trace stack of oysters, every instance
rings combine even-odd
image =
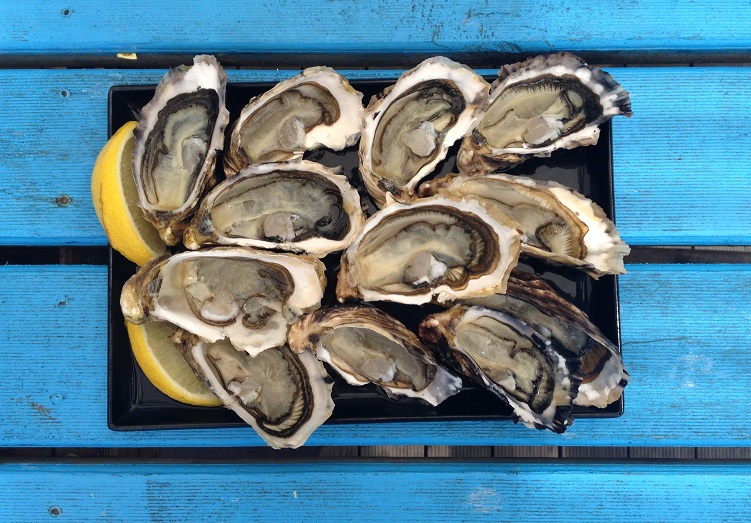
[[[333,413],[331,370],[353,385],[376,384],[391,398],[413,398],[434,406],[460,391],[466,377],[500,397],[526,426],[562,433],[573,421],[573,405],[604,407],[618,400],[629,378],[617,349],[583,313],[538,276],[517,267],[520,255],[581,270],[594,277],[624,273],[623,258],[630,250],[599,205],[561,184],[501,173],[530,158],[597,142],[600,125],[616,114],[631,116],[629,95],[608,74],[565,52],[502,67],[492,86],[470,68],[443,57],[430,58],[409,71],[363,107],[361,94],[333,69],[313,66],[249,101],[236,120],[227,140],[226,74],[213,56],[202,55],[166,74],[140,116],[133,155],[133,171],[141,209],[168,245],[188,247],[148,262],[124,285],[120,304],[127,322],[166,321],[179,327],[174,341],[197,375],[272,447],[298,447]],[[349,179],[336,170],[302,158],[305,153],[319,148],[342,150],[359,142],[359,180]],[[422,319],[415,333],[376,304],[384,302],[406,304],[411,314],[424,314],[421,304],[439,304],[443,309]],[[326,287],[326,259],[337,264],[336,305],[321,308]],[[457,173],[435,178],[436,168],[457,141]],[[225,178],[219,182],[216,166],[221,161]]]

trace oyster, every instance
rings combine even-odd
[[[478,109],[487,98],[489,86],[485,80],[469,68],[444,57],[433,57],[401,75],[395,84],[371,100],[366,110],[360,146],[360,170],[367,189],[380,208],[385,204],[387,191],[399,199],[407,199],[418,182],[433,171],[437,164],[444,159],[450,146],[467,133],[476,122]]]
[[[494,209],[485,207],[476,200],[457,201],[440,196],[413,201],[410,205],[395,202],[391,203],[370,217],[356,239],[343,254],[336,290],[339,301],[361,298],[367,301],[383,300],[411,304],[423,304],[436,300],[441,303],[451,300],[475,296],[481,296],[504,291],[508,275],[518,260],[521,236],[514,223]]]
[[[322,365],[311,352],[295,353],[285,346],[271,348],[262,352],[254,357],[237,350],[226,340],[209,343],[203,342],[196,336],[183,331],[176,339],[180,351],[200,379],[206,383],[225,405],[251,426],[273,448],[296,448],[304,444],[313,431],[329,418],[334,407],[331,395],[333,382]]]
[[[587,272],[596,278],[605,274],[625,274],[623,259],[631,250],[621,238],[614,224],[597,204],[580,194],[553,181],[536,181],[531,178],[494,173],[481,176],[451,175],[424,183],[420,188],[420,195],[446,194],[455,197],[477,197],[499,209],[519,224],[525,236],[522,246],[523,253],[561,264],[576,267]]]
[[[567,350],[575,354],[579,362],[579,374],[582,380],[573,404],[603,408],[620,398],[629,378],[617,348],[589,319],[587,315],[570,302],[560,296],[544,280],[525,272],[514,270],[509,279],[506,293],[468,300],[469,304],[482,306],[513,315],[528,324],[542,336],[555,339]]]
[[[214,188],[204,199],[190,226],[185,232],[184,241],[188,248],[196,249],[205,243],[214,243],[303,252],[319,256],[347,248],[365,221],[357,191],[351,187],[346,178],[316,163],[305,161],[272,163],[251,166]]]
[[[215,342],[226,337],[236,347],[254,355],[268,348],[285,344],[289,325],[302,314],[317,309],[320,305],[325,285],[324,266],[318,259],[288,254],[271,253],[244,248],[217,247],[193,252],[186,252],[167,257],[153,259],[128,280],[123,288],[120,302],[124,317],[133,323],[141,323],[151,318],[170,322],[210,342]]]
[[[515,417],[531,428],[545,428],[560,434],[573,422],[572,405],[581,379],[575,355],[564,348],[553,338],[542,335],[530,325],[513,315],[479,306],[457,305],[446,311],[426,317],[420,325],[420,339],[441,350],[443,359],[457,370],[474,379],[508,403],[512,407]]]
[[[251,164],[292,160],[301,158],[304,152],[323,146],[337,151],[354,144],[360,136],[363,109],[362,94],[351,87],[348,81],[329,67],[311,67],[296,76],[280,83],[267,92],[250,100],[241,113],[233,128],[229,147],[224,156],[225,174],[230,177]]]
[[[349,383],[357,386],[374,383],[381,387],[391,398],[403,396],[421,399],[434,406],[461,390],[462,381],[438,364],[432,354],[411,331],[393,317],[378,309],[368,307],[357,306],[320,309],[303,317],[291,326],[288,345],[296,352],[313,351],[319,359],[329,364]]]
[[[142,110],[140,122],[134,131],[135,141],[133,152],[132,169],[138,196],[138,203],[147,219],[153,223],[166,243],[173,246],[179,242],[184,224],[195,209],[202,194],[215,183],[214,173],[217,152],[223,149],[224,133],[229,117],[225,104],[226,74],[213,56],[200,55],[195,57],[193,67],[182,66],[171,70],[161,80],[152,99]]]
[[[507,169],[533,156],[546,157],[554,150],[596,144],[599,136],[599,125],[616,115],[632,116],[630,95],[607,73],[595,67],[590,67],[581,59],[568,52],[535,57],[520,63],[505,66],[498,72],[498,79],[494,82],[482,115],[472,132],[465,137],[457,157],[457,167],[464,174],[478,174]]]

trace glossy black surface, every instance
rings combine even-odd
[[[108,424],[113,430],[139,430],[200,427],[201,428],[244,425],[233,412],[223,408],[193,407],[171,400],[156,389],[143,374],[133,358],[119,305],[120,290],[137,268],[116,252],[110,251],[110,272]],[[511,411],[501,400],[466,379],[463,391],[434,408],[415,400],[391,400],[374,385],[353,387],[331,372],[335,380],[334,393],[335,411],[327,423],[478,419],[511,419]],[[528,160],[508,173],[526,175],[541,180],[554,180],[578,191],[598,203],[611,218],[614,214],[610,123],[602,126],[598,145],[554,152],[550,158]],[[588,315],[609,339],[620,347],[617,278],[608,276],[595,280],[577,270],[549,265],[536,260],[524,260],[522,265],[534,270]],[[153,96],[155,86],[114,86],[110,92],[109,134],[128,121],[137,118],[140,110]],[[321,150],[308,153],[305,158],[332,167],[340,166],[367,201],[371,201],[357,177],[357,145],[341,152]],[[230,84],[227,88],[227,97],[231,118],[227,138],[234,119],[248,100],[270,88],[272,84]],[[430,305],[418,307],[384,303],[378,306],[396,317],[415,332],[423,316],[442,308]],[[603,409],[574,407],[575,418],[616,417],[623,413],[623,399]],[[334,293],[339,254],[325,258],[329,283],[323,304],[335,304]],[[365,101],[388,86],[388,81],[358,81],[351,84],[364,94]],[[449,150],[449,156],[436,169],[436,176],[454,171],[457,144]],[[221,174],[221,167],[218,161],[217,171]]]

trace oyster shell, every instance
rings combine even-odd
[[[271,348],[262,352],[254,357],[237,350],[226,340],[209,343],[203,342],[197,336],[184,332],[176,338],[181,353],[199,378],[206,383],[225,405],[251,426],[273,448],[297,448],[304,444],[314,430],[329,418],[333,411],[334,405],[331,396],[333,381],[321,364],[309,350],[298,355],[285,346]]]
[[[120,302],[125,319],[134,323],[141,323],[151,318],[170,322],[210,342],[215,342],[226,337],[236,347],[254,355],[268,348],[285,344],[289,324],[304,313],[317,309],[320,305],[325,285],[324,266],[318,259],[288,254],[271,253],[244,248],[217,247],[199,251],[176,254],[170,257],[156,258],[143,267],[124,284]]]
[[[428,344],[440,348],[444,360],[459,371],[472,378],[512,406],[515,417],[531,428],[545,428],[560,434],[572,423],[572,403],[581,380],[576,358],[553,338],[543,336],[531,326],[513,315],[479,306],[457,305],[446,311],[426,317],[420,325],[420,338]]]
[[[360,171],[368,191],[380,208],[386,203],[385,194],[390,191],[397,199],[407,199],[418,182],[433,171],[437,164],[446,157],[448,148],[476,123],[478,109],[487,98],[489,86],[485,80],[469,68],[444,57],[433,57],[401,75],[395,84],[372,99],[366,110],[360,146]]]
[[[347,247],[359,231],[365,220],[357,191],[352,188],[345,177],[316,163],[305,161],[272,163],[251,166],[215,187],[204,199],[190,226],[185,232],[184,241],[188,248],[195,249],[206,243],[214,243],[303,252],[320,257]]]
[[[595,67],[590,67],[581,59],[569,53],[560,53],[532,58],[523,62],[505,66],[498,72],[498,78],[493,84],[481,117],[472,132],[465,137],[457,157],[457,167],[464,174],[478,174],[507,169],[533,156],[547,157],[556,149],[596,144],[599,136],[599,125],[616,115],[632,116],[629,94],[607,73]]]
[[[485,295],[504,291],[507,278],[518,259],[521,236],[514,223],[494,209],[485,207],[475,200],[457,201],[441,196],[413,201],[409,205],[396,202],[391,203],[370,217],[357,237],[342,256],[336,291],[339,301],[361,298],[367,301],[390,301],[409,304],[423,304],[436,300],[441,303],[460,298]]]
[[[624,366],[618,349],[589,319],[587,315],[552,289],[544,280],[525,272],[514,270],[509,279],[506,293],[468,300],[468,304],[481,306],[513,315],[528,324],[542,336],[555,339],[566,349],[575,354],[579,362],[579,374],[582,380],[573,404],[603,408],[619,399],[630,378]]]
[[[518,223],[525,234],[522,246],[523,253],[556,263],[575,267],[585,271],[596,278],[605,274],[625,274],[623,259],[630,252],[630,248],[621,238],[615,225],[597,204],[575,191],[552,181],[536,181],[528,177],[495,173],[482,176],[453,175],[425,182],[420,188],[420,195],[443,194],[458,198],[476,197],[494,206]]]
[[[363,109],[362,94],[351,87],[348,81],[334,70],[327,67],[310,67],[294,77],[279,83],[267,92],[250,100],[241,113],[233,128],[229,147],[224,156],[224,170],[228,177],[235,174],[251,164],[292,160],[301,158],[304,152],[323,146],[337,151],[354,144],[360,136]]]
[[[161,80],[152,99],[142,110],[140,122],[134,131],[135,141],[133,152],[132,169],[140,205],[147,220],[154,224],[164,241],[171,246],[177,244],[180,240],[184,223],[195,209],[202,194],[215,183],[214,172],[217,152],[223,149],[224,133],[229,117],[225,104],[226,74],[213,56],[200,55],[195,57],[192,67],[181,66],[171,70]]]
[[[384,389],[389,396],[417,398],[435,406],[461,389],[462,381],[438,364],[432,354],[411,331],[394,318],[382,311],[371,307],[354,306],[321,309],[304,316],[291,326],[288,345],[296,352],[313,351],[319,359],[329,364],[349,383],[356,386],[374,383]]]

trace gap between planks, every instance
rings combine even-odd
[[[74,459],[97,461],[126,460],[143,462],[168,460],[215,461],[229,461],[234,462],[268,460],[300,460],[333,459],[353,460],[362,459],[405,459],[414,461],[445,458],[479,460],[510,459],[583,460],[678,460],[682,461],[703,460],[751,460],[751,448],[677,447],[562,447],[540,446],[435,446],[406,445],[402,446],[372,446],[306,447],[295,449],[276,450],[266,447],[228,448],[224,447],[188,448],[0,448],[0,461],[64,461]]]

